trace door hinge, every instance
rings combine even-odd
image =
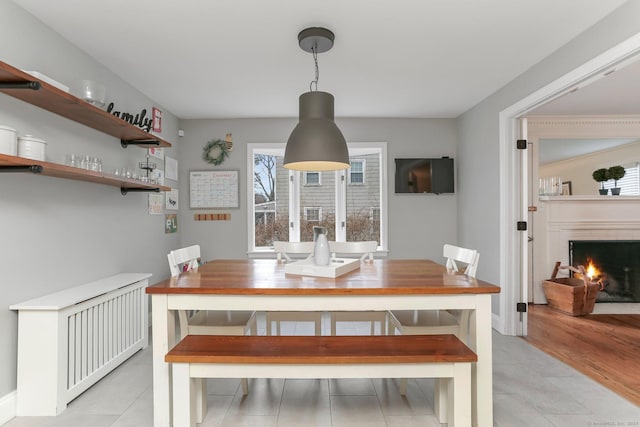
[[[292,182],[293,184],[294,178],[293,176],[292,176],[289,177],[290,182]]]
[[[527,312],[527,304],[525,303],[519,302],[521,303],[517,303],[517,307],[516,308],[518,313],[523,313]]]
[[[528,211],[531,212],[537,212],[538,209],[537,206],[528,206]]]
[[[518,140],[516,145],[519,150],[527,149],[527,140],[525,139],[520,139]]]
[[[517,230],[520,231],[526,231],[527,229],[527,222],[525,221],[518,221],[517,224]]]

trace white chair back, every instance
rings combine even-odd
[[[314,242],[296,242],[274,241],[273,244],[277,257],[278,262],[282,262],[283,256],[287,262],[294,261],[290,255],[296,256],[299,258],[308,258],[313,255],[314,247]]]
[[[363,260],[367,259],[372,260],[374,255],[377,250],[378,244],[376,241],[363,241],[341,242],[330,241],[329,246],[332,258],[336,258],[336,254],[359,254],[361,255],[360,259]]]
[[[476,277],[476,273],[479,260],[479,254],[477,250],[458,247],[453,245],[445,244],[443,250],[443,256],[447,258],[446,267],[454,270],[455,271],[459,271],[457,263],[458,262],[466,264],[466,268],[463,272],[469,276]]]
[[[198,260],[200,257],[200,246],[198,245],[191,246],[175,250],[169,252],[168,259],[172,277],[180,274],[183,270],[184,266],[186,266],[186,271],[198,268]]]

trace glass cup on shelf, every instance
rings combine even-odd
[[[80,84],[80,97],[89,103],[96,106],[101,107],[105,106],[106,96],[106,87],[98,82],[90,80],[82,80]]]
[[[82,169],[89,170],[91,165],[91,160],[90,156],[86,155],[82,156],[81,155],[81,159],[80,166]]]
[[[65,157],[65,165],[73,167],[80,167],[80,165],[81,159],[80,161],[81,156],[73,153],[67,153]]]

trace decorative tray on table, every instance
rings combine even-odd
[[[303,260],[285,264],[285,273],[292,274],[321,277],[334,278],[338,277],[349,272],[360,268],[360,259],[338,258],[331,259],[329,265],[323,266],[315,265],[313,257]]]

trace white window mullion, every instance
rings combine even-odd
[[[336,176],[335,180],[336,184],[335,192],[336,226],[335,234],[336,236],[336,241],[342,242],[346,241],[346,181],[347,172],[344,170],[334,172]]]
[[[255,250],[255,237],[256,233],[255,220],[255,208],[254,185],[254,181],[253,179],[255,171],[254,158],[254,153],[252,149],[248,149],[247,160],[248,179],[247,180],[247,194],[251,194],[251,201],[249,214],[247,215],[248,243],[249,252]]]
[[[300,172],[291,170],[289,172],[289,241],[296,242],[300,242],[300,216],[301,212],[300,205]]]

